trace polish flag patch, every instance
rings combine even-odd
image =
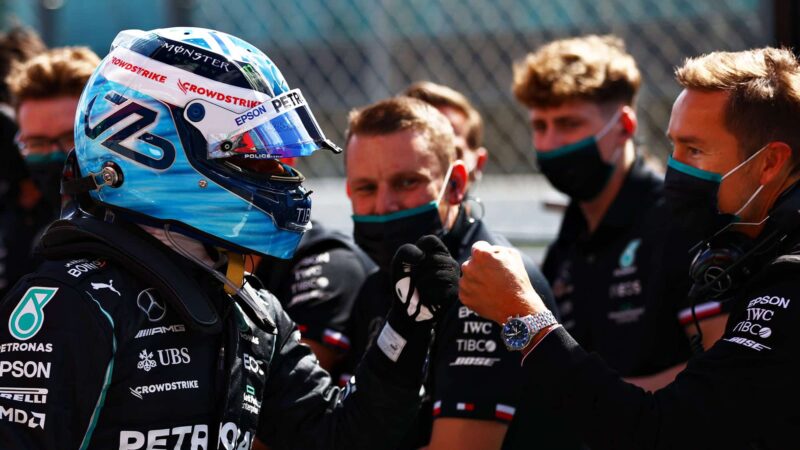
[[[702,320],[720,314],[722,311],[722,306],[719,302],[712,301],[701,304],[695,306],[695,312],[698,320]],[[685,308],[679,312],[679,323],[682,325],[687,325],[693,322],[693,320],[691,308]]]
[[[435,402],[433,406],[433,416],[439,416],[441,413],[441,404],[442,404],[441,400],[439,400]]]
[[[459,402],[456,406],[457,410],[462,411],[474,411],[475,407],[476,406],[472,403],[463,403]]]
[[[515,413],[515,408],[508,405],[500,404],[496,405],[495,415],[497,418],[508,421],[512,420]]]
[[[348,338],[341,333],[330,329],[325,329],[323,336],[323,342],[330,345],[346,350],[350,350],[350,342]]]

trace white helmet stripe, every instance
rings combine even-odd
[[[143,93],[168,103],[182,107],[194,99],[202,99],[235,112],[242,113],[270,99],[269,95],[252,90],[221,83],[154,60],[122,47],[117,47],[111,53],[101,72],[104,77],[110,80],[135,89]]]

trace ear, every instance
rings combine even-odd
[[[766,155],[761,166],[760,181],[760,185],[765,185],[776,179],[785,171],[790,170],[792,152],[791,147],[787,144],[783,142],[771,142],[764,151]]]
[[[451,205],[456,205],[462,202],[466,194],[469,181],[469,176],[468,171],[464,162],[460,160],[456,160],[453,164],[453,166],[449,182],[446,188],[445,201]]]
[[[351,198],[351,189],[349,184],[346,179],[345,182],[346,194],[348,198]]]
[[[628,106],[623,106],[622,111],[620,119],[623,129],[628,137],[629,138],[633,137],[635,133],[638,126],[638,120],[635,111],[632,107]]]

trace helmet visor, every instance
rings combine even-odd
[[[201,100],[194,101],[187,105],[185,112],[186,118],[205,134],[209,159],[215,159],[239,156],[258,160],[302,157],[311,155],[315,150],[328,149],[338,153],[342,150],[326,139],[299,90],[295,89],[268,100],[242,113],[236,113]]]

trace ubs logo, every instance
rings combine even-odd
[[[149,288],[139,292],[137,299],[137,304],[140,310],[144,312],[150,322],[157,322],[163,319],[166,313],[166,308],[154,295],[155,289]]]

